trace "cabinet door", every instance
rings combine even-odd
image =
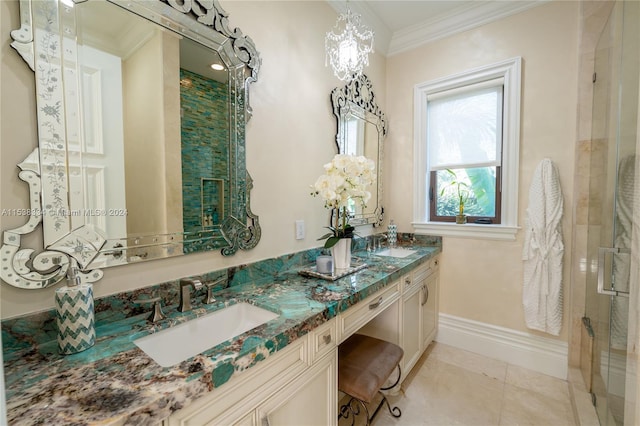
[[[277,391],[308,369],[308,340],[304,338],[295,341],[285,348],[227,383],[172,414],[168,419],[167,426],[200,426],[209,425],[218,426],[241,425],[252,425],[256,406],[270,397]]]
[[[421,323],[421,312],[422,288],[417,286],[410,291],[406,293],[403,298],[402,331],[402,347],[404,351],[403,364],[403,371],[405,378],[419,358],[421,354],[421,335],[420,331]]]
[[[255,419],[255,409],[248,411],[248,413],[240,414],[237,412],[229,412],[222,415],[216,418],[212,422],[204,423],[203,426],[258,426]]]
[[[437,331],[438,319],[438,302],[439,280],[439,273],[434,273],[422,284],[420,293],[421,295],[422,325],[421,338],[422,336],[422,350],[426,349],[435,337]]]
[[[256,411],[259,426],[328,426],[337,425],[337,348],[330,353],[318,360],[310,369],[258,407]]]
[[[256,426],[255,417],[255,410],[251,410],[250,412],[243,415],[239,418],[234,418],[228,417],[226,418],[222,417],[213,422],[208,423],[214,425],[221,425],[244,426]],[[169,419],[165,419],[157,426],[170,426]]]

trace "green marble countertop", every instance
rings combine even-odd
[[[391,283],[440,252],[441,246],[405,245],[417,252],[404,258],[384,257],[357,251],[353,256],[368,264],[367,268],[335,281],[304,277],[298,273],[299,267],[278,272],[278,280],[240,284],[215,292],[216,304],[203,305],[194,297],[194,310],[182,314],[172,306],[164,308],[168,318],[155,324],[147,323],[142,315],[96,324],[97,341],[95,346],[83,352],[68,356],[58,355],[53,343],[22,346],[14,351],[7,349],[7,340],[18,348],[17,325],[3,326],[5,382],[7,398],[7,416],[10,424],[21,425],[43,424],[52,425],[87,424],[156,424],[177,410],[225,383],[238,373],[269,357],[295,340]],[[132,342],[139,337],[209,313],[226,306],[245,301],[278,313],[280,317],[172,367],[162,368]],[[274,271],[263,271],[267,276]]]

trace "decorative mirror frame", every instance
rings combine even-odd
[[[261,234],[258,217],[251,212],[249,195],[254,183],[246,170],[245,145],[245,125],[251,114],[248,85],[257,80],[261,60],[252,40],[239,29],[230,29],[227,14],[216,0],[107,0],[118,6],[215,50],[228,62],[231,106],[230,121],[230,186],[236,189],[231,198],[230,214],[217,229],[192,235],[174,234],[107,240],[100,230],[88,224],[72,230],[68,194],[68,153],[66,147],[68,135],[79,131],[80,123],[73,116],[75,109],[65,93],[78,94],[78,84],[64,74],[61,65],[65,56],[73,56],[76,51],[76,18],[71,8],[58,0],[20,0],[20,29],[11,32],[13,46],[35,73],[39,146],[19,166],[19,178],[29,184],[30,208],[23,214],[29,218],[23,226],[4,231],[0,252],[2,261],[1,277],[7,284],[26,289],[37,289],[52,286],[65,278],[70,267],[78,265],[81,283],[95,282],[103,276],[102,267],[131,263],[129,259],[146,260],[177,255],[176,249],[190,243],[200,243],[209,249],[220,249],[224,256],[232,255],[239,249],[246,250],[254,248],[260,240]],[[21,236],[32,232],[42,223],[46,250],[33,257],[34,249],[21,249]],[[135,255],[151,249],[161,253],[150,257]],[[88,0],[73,0],[78,4]]]
[[[377,104],[372,83],[366,75],[362,74],[341,88],[334,88],[331,93],[331,100],[337,126],[336,137],[336,144],[339,153],[345,153],[345,142],[344,121],[348,113],[376,126],[378,133],[378,157],[376,162],[377,176],[376,182],[377,188],[377,205],[372,213],[357,214],[349,220],[353,226],[369,224],[376,226],[382,226],[384,209],[381,203],[383,190],[382,180],[383,158],[383,143],[387,133],[388,125],[385,115]]]

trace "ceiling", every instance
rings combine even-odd
[[[352,11],[361,15],[363,22],[375,31],[375,47],[378,52],[386,56],[394,55],[426,43],[512,15],[542,4],[550,0],[352,0],[347,3]],[[343,0],[326,0],[338,13],[344,13],[347,2]]]

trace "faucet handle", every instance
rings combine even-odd
[[[153,323],[161,320],[165,318],[165,316],[162,310],[162,297],[154,297],[147,299],[138,299],[134,300],[134,303],[142,304],[149,303],[153,303],[153,310],[147,319]]]
[[[216,302],[216,300],[214,296],[212,294],[212,285],[206,284],[207,289],[207,293],[204,299],[203,298],[203,303],[207,304],[211,304]]]
[[[212,293],[212,288],[217,285],[221,283],[226,281],[227,280],[226,276],[219,279],[208,283],[203,284],[205,285],[207,289],[207,293],[203,301],[206,304],[211,304],[216,302],[216,300]]]

